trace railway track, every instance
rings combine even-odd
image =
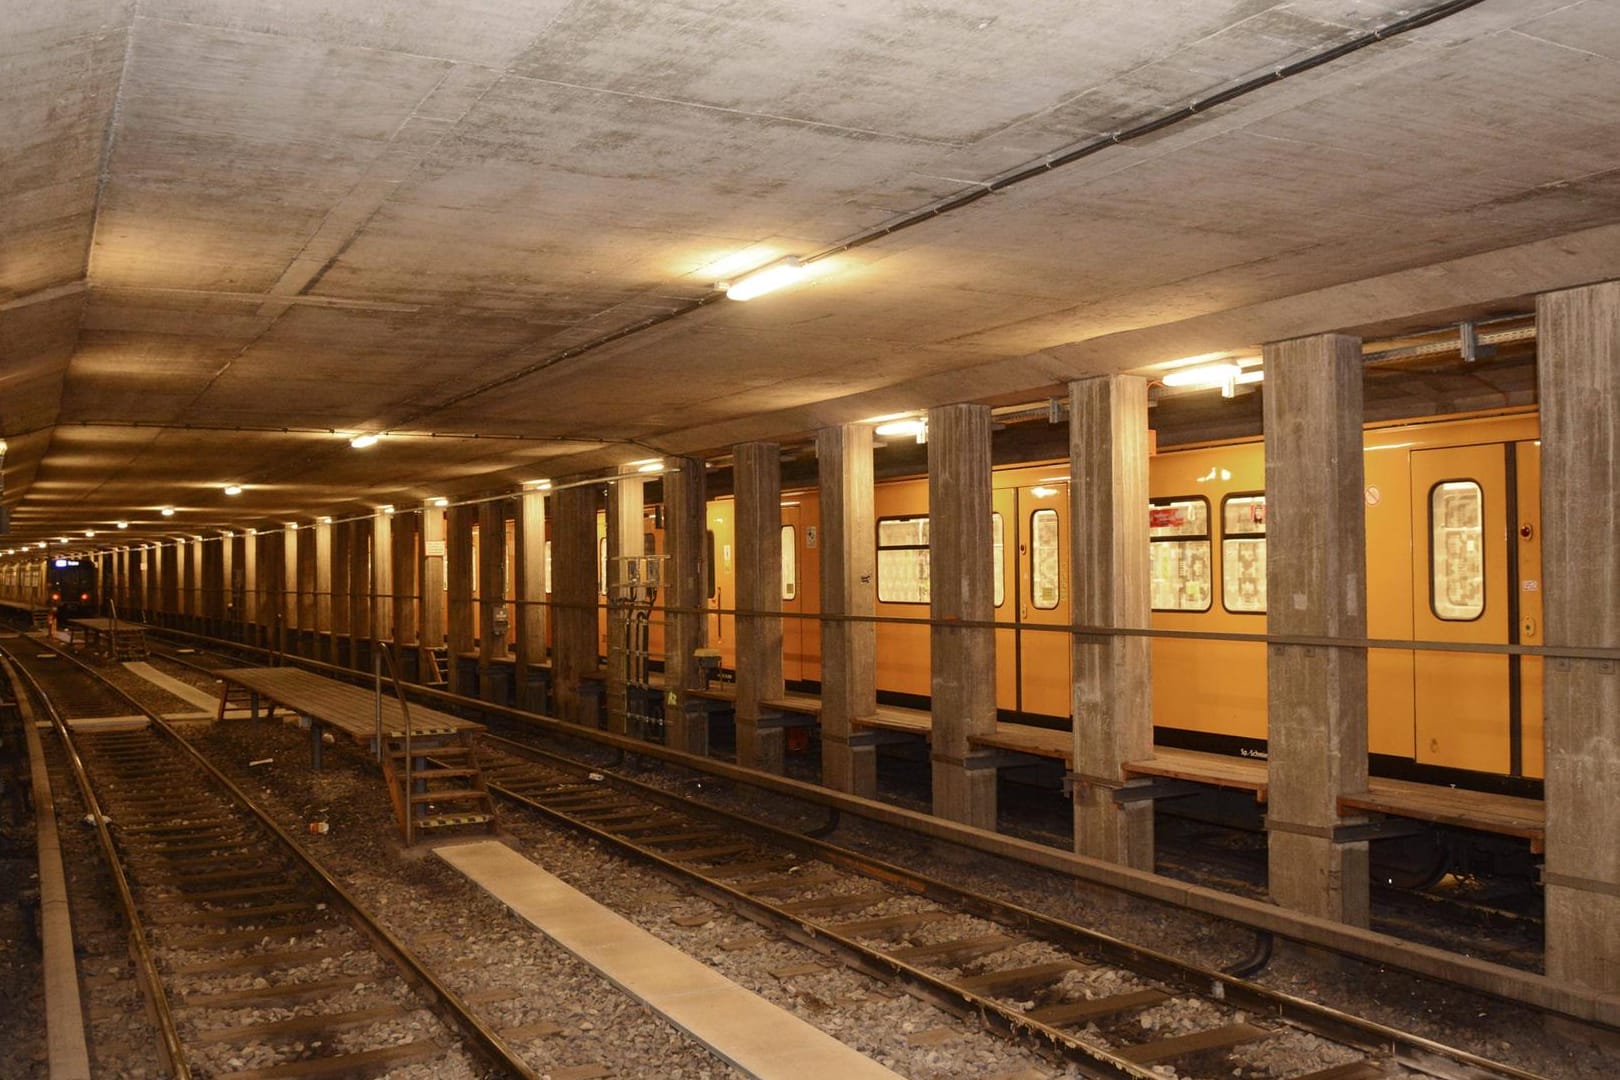
[[[1298,1080],[1362,1080],[1392,1076],[1527,1077],[1535,1075],[1246,982],[1237,974],[1213,972],[999,901],[962,890],[795,833],[772,829],[624,777],[511,740],[488,737],[485,767],[492,791],[550,821],[561,822],[678,876],[706,897],[877,977],[902,982],[913,994],[1022,1038],[1034,1038],[1102,1075],[1157,1076],[1168,1066],[1179,1076],[1291,1076]],[[1335,1063],[1292,1073],[1261,1071],[1270,1048],[1304,1036],[1327,1039],[1343,1049],[1321,1055]],[[1188,1014],[1197,1018],[1197,1030],[1184,1031]],[[1174,1026],[1175,1036],[1152,1037]],[[207,664],[181,660],[205,672]]]
[[[1001,901],[967,892],[823,842],[691,803],[678,795],[505,739],[489,737],[485,768],[491,788],[512,803],[657,865],[717,901],[876,976],[900,982],[910,991],[956,1013],[981,1019],[1017,1038],[1034,1038],[1101,1075],[1151,1077],[1168,1064],[1181,1076],[1259,1076],[1271,1044],[1307,1036],[1337,1043],[1336,1064],[1295,1073],[1294,1080],[1367,1080],[1392,1076],[1530,1077],[1528,1073],[1247,983],[1237,975],[1212,972]],[[1175,1023],[1179,1033],[1155,1038],[1154,1032]],[[1183,1032],[1187,1016],[1197,1017],[1198,1030]]]
[[[172,1076],[228,1077],[234,1080],[371,1076],[412,1063],[423,1063],[433,1074],[535,1076],[472,1012],[369,916],[280,829],[157,719],[73,661],[14,650],[12,659],[57,728],[121,900],[136,974],[151,1008]],[[140,715],[146,724],[73,732],[72,720]]]

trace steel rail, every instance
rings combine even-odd
[[[1002,925],[1015,928],[1074,951],[1096,955],[1146,977],[1176,984],[1187,992],[1275,1017],[1300,1028],[1370,1053],[1391,1052],[1399,1065],[1430,1073],[1434,1056],[1508,1080],[1537,1080],[1537,1075],[1442,1043],[1254,983],[1229,973],[1214,971],[1157,950],[1145,947],[822,840],[687,798],[610,770],[488,733],[483,737],[513,756],[546,762],[585,777],[596,773],[645,800],[679,813],[715,820],[728,829],[763,837],[766,841]],[[880,965],[906,981],[924,986],[942,999],[969,997],[978,1011],[995,1016],[1006,1030],[1028,1029],[1060,1047],[1080,1049],[1108,1069],[1130,1064],[982,995],[968,993],[920,969],[842,935],[812,919],[799,916],[629,839],[492,781],[489,786],[508,798],[722,893],[728,900],[766,912],[775,920],[792,923],[868,963]],[[1158,1075],[1132,1065],[1123,1075]]]
[[[497,1032],[475,1015],[466,1001],[434,975],[406,944],[373,918],[360,901],[321,865],[297,840],[159,715],[79,659],[52,643],[51,648],[95,679],[145,717],[212,780],[271,833],[348,913],[352,921],[417,989],[426,993],[430,1005],[450,1026],[468,1037],[481,1056],[508,1074],[526,1080],[541,1080],[541,1074],[529,1066]]]
[[[530,712],[415,685],[410,692],[429,702],[512,721],[546,734],[590,742],[789,797],[983,853],[1011,859],[1074,878],[1272,934],[1291,941],[1473,991],[1553,1015],[1620,1031],[1620,995],[1436,948],[1117,864],[847,793]],[[294,658],[303,668],[345,679],[362,678],[364,673],[314,660]],[[262,654],[256,647],[165,629],[168,634]]]
[[[0,662],[15,685],[24,685],[43,709],[60,739],[97,836],[129,932],[130,950],[137,978],[153,1015],[161,1047],[176,1080],[189,1080],[192,1075],[173,1014],[138,908],[89,776],[69,728],[32,673],[17,662],[8,647],[0,646]]]

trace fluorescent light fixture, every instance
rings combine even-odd
[[[876,435],[888,437],[903,436],[920,436],[926,429],[926,421],[917,417],[906,417],[882,423],[875,427],[874,431]]]
[[[1234,363],[1213,363],[1177,369],[1164,374],[1161,381],[1167,387],[1187,387],[1208,388],[1224,386],[1236,380],[1243,371]]]
[[[175,509],[172,507],[164,507],[160,512],[163,517],[172,517],[175,513]]]
[[[660,460],[643,463],[637,466],[638,472],[643,473],[662,473],[664,470],[664,463]]]
[[[357,449],[365,449],[375,445],[380,441],[380,436],[374,433],[364,433],[353,437],[350,441],[350,447]]]
[[[552,481],[548,479],[537,480],[526,482],[526,486],[530,486],[537,490],[546,491],[552,489]]]
[[[328,525],[332,524],[332,518],[329,516],[323,516],[318,518],[318,523],[321,524]]]
[[[237,496],[241,494],[244,489],[239,485],[232,484],[224,487],[223,491],[226,496]]]
[[[450,501],[446,498],[440,497],[429,500],[429,504],[434,507],[440,507],[438,508],[448,507]]]
[[[129,528],[129,523],[126,521],[119,521],[116,523],[116,527],[121,530]]]
[[[95,537],[96,533],[94,529],[86,529],[83,534],[87,538]]]
[[[726,285],[726,296],[732,300],[746,301],[797,282],[804,277],[808,269],[797,257],[787,256]]]
[[[1264,378],[1264,370],[1257,367],[1244,370],[1234,378],[1234,382],[1239,385],[1254,384],[1262,382]]]
[[[390,504],[380,507],[381,511],[386,515],[391,515],[395,513],[395,507]]]

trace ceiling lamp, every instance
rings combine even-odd
[[[355,449],[365,449],[376,445],[380,439],[380,435],[373,433],[363,433],[354,437],[350,441],[350,446]]]
[[[651,459],[632,463],[639,473],[662,473],[664,470],[664,462],[660,459]]]
[[[1205,388],[1222,387],[1235,381],[1242,372],[1236,363],[1213,363],[1177,369],[1164,374],[1161,381],[1167,387],[1186,387]]]
[[[915,436],[921,439],[926,432],[926,420],[918,417],[908,417],[888,421],[877,425],[874,430],[875,435],[886,437]]]
[[[121,530],[129,528],[129,523],[126,521],[119,521],[116,523],[116,527]]]
[[[429,503],[431,506],[441,508],[448,507],[449,503],[448,499],[443,497],[439,497],[430,500]]]
[[[738,280],[725,285],[727,297],[733,300],[746,301],[797,282],[804,277],[809,269],[796,257],[788,256],[744,276]]]
[[[172,517],[175,513],[175,509],[172,507],[164,507],[160,512],[163,517]]]
[[[241,494],[244,489],[239,485],[232,484],[224,487],[223,491],[226,496],[237,496]]]
[[[83,535],[87,538],[93,538],[96,534],[95,530],[91,529],[85,529]]]
[[[1234,382],[1239,385],[1257,384],[1263,381],[1264,377],[1264,370],[1258,367],[1243,370],[1240,374],[1235,377]]]

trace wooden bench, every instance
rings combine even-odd
[[[1398,817],[1528,839],[1532,853],[1543,853],[1545,840],[1545,804],[1540,800],[1377,777],[1370,777],[1366,793],[1341,796],[1337,803],[1341,813],[1367,811]]]
[[[1122,767],[1126,777],[1177,781],[1253,792],[1257,802],[1266,803],[1268,791],[1268,766],[1265,760],[1202,752],[1155,745],[1153,758],[1127,763]]]

